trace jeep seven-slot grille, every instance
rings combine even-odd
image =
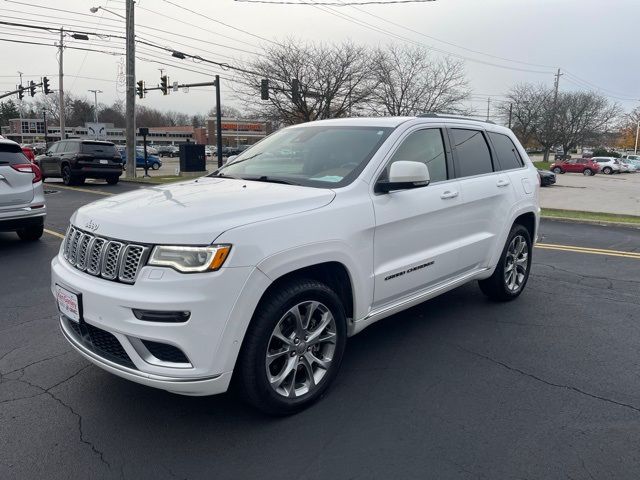
[[[109,280],[133,284],[141,267],[145,264],[150,250],[149,246],[128,243],[97,237],[74,227],[70,225],[63,244],[63,256],[69,263],[79,270]]]

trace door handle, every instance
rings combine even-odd
[[[504,179],[501,179],[496,182],[497,187],[505,187],[509,185],[510,183],[509,181]]]
[[[446,190],[448,191],[443,192],[440,197],[442,199],[450,199],[455,198],[459,195],[458,191],[452,191]]]

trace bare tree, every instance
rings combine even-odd
[[[246,70],[254,73],[244,73],[240,82],[239,97],[244,101],[246,110],[262,117],[285,125],[327,118],[348,116],[353,107],[360,104],[369,97],[372,87],[372,53],[364,47],[348,42],[333,44],[302,43],[294,40],[288,40],[283,43],[266,47],[262,56],[247,65]],[[270,97],[267,102],[260,102],[260,83],[263,78],[269,79]],[[293,92],[295,81],[299,86],[299,95],[295,96]]]
[[[392,44],[377,50],[374,63],[374,77],[376,88],[372,90],[369,106],[371,113],[379,115],[408,116],[426,112],[459,113],[468,113],[462,103],[470,96],[464,68],[464,62],[449,58],[435,60],[431,58],[427,49],[422,47],[407,48]]]
[[[511,126],[513,131],[524,146],[529,145],[535,138],[536,131],[539,126],[541,117],[544,117],[544,109],[549,99],[550,91],[545,87],[540,85],[538,86],[531,84],[518,84],[510,89],[506,96],[507,100],[498,104],[498,109],[499,113],[504,119],[506,125],[511,114]]]
[[[558,144],[562,146],[565,152],[583,144],[587,138],[597,141],[598,138],[614,129],[614,124],[621,112],[620,105],[612,103],[605,97],[595,92],[571,92],[559,94],[557,105],[557,115],[555,124],[558,136]]]

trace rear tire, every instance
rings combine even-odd
[[[119,176],[113,176],[115,177],[110,177],[106,178],[106,180],[107,184],[112,185],[116,185],[119,181]]]
[[[514,224],[510,232],[495,270],[491,277],[479,281],[480,290],[493,301],[508,301],[513,300],[521,294],[525,287],[530,273],[532,256],[532,243],[528,230],[520,224]]]
[[[552,170],[555,174],[559,174],[564,173],[562,169],[558,167],[556,167]]]
[[[65,165],[62,167],[61,174],[64,185],[70,186],[75,185],[76,180],[73,176],[69,165]]]
[[[35,241],[41,238],[43,234],[44,229],[43,225],[33,227],[29,227],[22,229],[17,230],[16,232],[19,238],[24,241]]]
[[[245,336],[234,374],[234,382],[246,402],[267,414],[280,416],[293,414],[308,407],[322,397],[338,373],[345,348],[347,330],[344,308],[338,295],[326,285],[313,279],[296,279],[285,283],[261,301],[255,312]]]
[[[609,167],[605,167],[602,171],[604,174],[611,175],[613,172],[613,170]]]
[[[583,175],[587,176],[591,176],[593,175],[593,171],[592,170],[587,168],[583,171]]]

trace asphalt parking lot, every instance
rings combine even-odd
[[[472,283],[374,325],[349,341],[341,373],[328,396],[312,408],[291,418],[268,418],[244,406],[233,394],[204,398],[182,397],[128,382],[90,365],[71,349],[58,330],[56,308],[49,289],[49,260],[56,254],[72,211],[95,199],[138,186],[91,184],[78,188],[62,188],[56,183],[46,183],[48,205],[47,232],[40,242],[24,244],[13,234],[0,234],[0,479],[62,478],[369,479],[557,479],[638,479],[640,470],[640,230],[544,221],[527,291],[515,303],[499,304],[489,302]]]

